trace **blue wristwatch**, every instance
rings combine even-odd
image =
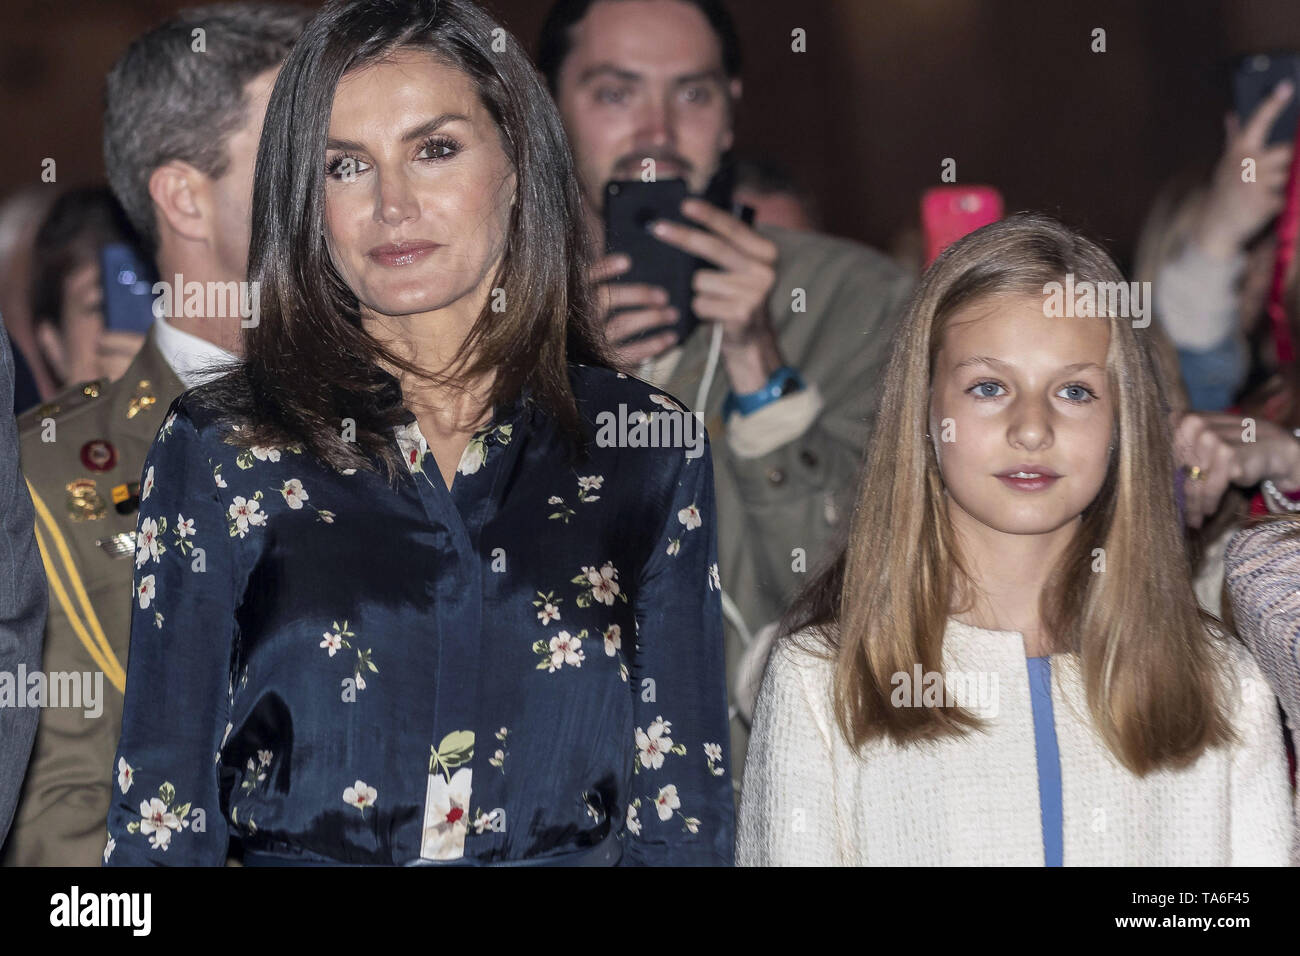
[[[787,395],[805,389],[805,384],[797,369],[787,365],[775,370],[764,386],[757,391],[743,394],[729,392],[724,402],[723,411],[724,420],[736,412],[746,416],[771,403]]]

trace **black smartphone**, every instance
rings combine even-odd
[[[1267,140],[1268,145],[1291,142],[1295,137],[1300,117],[1300,53],[1289,52],[1251,54],[1237,59],[1233,74],[1233,93],[1234,109],[1243,124],[1249,119],[1260,103],[1267,99],[1282,80],[1290,80],[1296,91],[1269,133]]]
[[[101,286],[103,293],[103,310],[105,329],[147,333],[154,322],[152,286],[155,280],[154,271],[134,247],[126,243],[111,243],[103,246],[100,251]]]
[[[678,319],[675,325],[655,328],[631,336],[615,344],[626,345],[661,333],[666,329],[676,330],[678,343],[683,342],[701,322],[690,307],[693,299],[692,283],[695,270],[717,268],[714,264],[673,247],[655,237],[647,227],[656,220],[665,219],[700,229],[699,224],[686,219],[680,211],[681,202],[690,194],[685,180],[677,178],[648,182],[636,180],[611,182],[606,185],[604,209],[606,252],[627,254],[632,262],[630,270],[612,281],[627,283],[643,283],[664,288],[669,295],[669,305],[677,309]],[[710,181],[701,198],[719,208],[726,209],[750,226],[754,223],[754,209],[733,203],[734,169],[730,163],[724,163]]]
[[[604,200],[604,219],[607,253],[623,253],[631,259],[631,269],[611,281],[622,283],[642,283],[663,288],[669,296],[669,305],[677,309],[678,319],[675,324],[646,330],[614,344],[625,345],[674,329],[681,343],[700,322],[691,309],[693,276],[699,260],[690,254],[662,242],[649,231],[650,224],[661,219],[694,226],[680,212],[681,203],[688,197],[687,183],[682,179],[667,179],[652,182],[632,181],[607,182]]]

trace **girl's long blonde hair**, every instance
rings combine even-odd
[[[835,659],[834,705],[841,732],[854,747],[885,736],[899,743],[964,734],[982,721],[961,707],[894,707],[890,701],[894,674],[911,672],[918,661],[925,672],[943,673],[942,647],[952,594],[971,594],[948,520],[941,472],[927,433],[933,364],[947,320],[961,308],[983,297],[1006,294],[1044,296],[1044,285],[1073,274],[1075,282],[1123,283],[1119,269],[1102,249],[1047,216],[1020,213],[974,232],[947,249],[923,276],[895,340],[847,542],[798,598],[782,623],[783,640],[808,627],[820,652]],[[1144,330],[1134,328],[1130,318],[1111,316],[1107,374],[1115,408],[1114,451],[1101,491],[1083,513],[1079,531],[1043,590],[1040,613],[1057,651],[1077,652],[1093,725],[1115,757],[1135,774],[1184,765],[1232,736],[1214,618],[1197,607],[1177,512],[1166,381]],[[1096,548],[1104,549],[1105,571],[1093,571]]]

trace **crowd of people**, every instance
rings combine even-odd
[[[724,0],[553,0],[533,58],[474,0],[332,0],[317,11],[254,1],[188,8],[134,40],[107,76],[103,187],[55,193],[33,185],[0,204],[0,304],[6,325],[0,468],[0,672],[103,677],[102,709],[13,706],[27,686],[0,681],[0,837],[5,865],[1300,865],[1293,737],[1300,716],[1300,380],[1274,315],[1300,323],[1300,287],[1285,246],[1296,157],[1267,135],[1296,92],[1283,83],[1248,116],[1231,118],[1215,172],[1172,184],[1152,204],[1133,274],[1154,288],[1154,322],[1098,302],[1061,314],[1048,289],[1116,289],[1130,282],[1104,248],[1050,216],[1020,211],[966,233],[925,267],[822,232],[816,203],[777,163],[735,150],[735,116],[746,107],[739,36]],[[643,222],[668,263],[692,262],[686,301],[652,280],[614,238],[611,184],[684,180],[687,199]],[[645,439],[670,422],[704,425],[703,450]],[[614,415],[633,426],[611,442],[601,422]]]

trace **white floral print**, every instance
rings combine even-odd
[[[291,509],[298,510],[302,508],[304,502],[310,497],[304,489],[301,481],[295,478],[285,482],[280,492],[286,502]]]
[[[558,606],[562,602],[562,598],[556,598],[553,591],[544,593],[537,591],[538,598],[532,602],[533,606],[539,608],[537,615],[539,621],[544,626],[555,620],[559,620],[561,616]]]
[[[126,761],[124,757],[119,757],[118,766],[118,785],[122,794],[126,794],[129,790],[133,782],[133,769]]]
[[[489,764],[499,769],[504,775],[504,763],[508,755],[508,744],[507,740],[509,733],[508,728],[502,727],[495,733],[495,738],[501,743],[501,747],[497,749],[491,758],[489,758]]]
[[[151,559],[156,562],[160,560],[160,551],[158,538],[159,532],[159,526],[157,521],[151,518],[145,518],[141,521],[137,541],[136,568],[141,567]]]
[[[609,561],[599,568],[592,566],[582,566],[581,574],[572,579],[573,583],[584,584],[589,588],[579,595],[577,601],[578,607],[585,608],[595,601],[611,607],[617,597],[626,603],[628,599],[621,591],[618,581],[618,571]]]
[[[329,656],[333,657],[338,650],[342,647],[342,639],[340,634],[325,631],[319,646],[328,649]]]
[[[346,788],[343,793],[343,801],[361,811],[363,816],[366,808],[375,804],[378,796],[377,789],[358,779],[353,785]]]
[[[147,470],[141,488],[141,494],[140,499],[141,503],[147,500],[153,489],[155,484],[155,468],[151,465]]]
[[[550,656],[549,672],[556,672],[564,663],[578,668],[585,659],[585,652],[581,650],[582,641],[580,637],[570,635],[568,631],[561,631],[551,639],[549,644]]]
[[[593,493],[602,487],[604,479],[602,475],[583,476],[578,477],[579,490],[578,495],[579,501],[586,503],[592,503],[600,500],[600,496]]]
[[[722,776],[725,772],[722,763],[722,749],[720,744],[716,743],[704,743],[703,750],[710,773],[714,776]]]
[[[148,609],[155,595],[155,575],[151,574],[143,577],[140,582],[137,588],[140,610]]]
[[[606,656],[614,657],[621,648],[621,627],[617,624],[612,624],[603,633]]]
[[[428,450],[427,444],[417,425],[414,421],[394,428],[395,437],[409,470],[414,474],[423,472],[423,460]]]
[[[659,769],[663,765],[666,754],[672,752],[674,744],[670,736],[671,724],[660,716],[644,730],[637,728],[635,734],[636,745],[639,752],[641,766],[650,769]]]
[[[660,820],[665,821],[672,819],[674,811],[680,809],[681,804],[676,785],[668,784],[661,789],[655,799],[656,808]]]
[[[485,429],[473,436],[467,445],[457,466],[457,474],[471,475],[478,472],[486,461],[488,453],[488,440],[491,439],[501,445],[509,444],[513,430],[513,424],[503,424]]]
[[[256,498],[250,500],[240,496],[235,496],[228,510],[228,515],[232,523],[231,536],[237,535],[241,538],[245,537],[251,527],[257,527],[265,525],[266,515],[260,512],[260,504]]]
[[[692,530],[701,526],[702,522],[701,514],[694,502],[679,511],[677,516],[679,521],[685,526],[686,530]]]
[[[464,856],[464,845],[469,823],[469,805],[471,797],[472,771],[468,768],[460,768],[448,779],[437,773],[429,775],[421,856],[437,860],[455,859]]]
[[[150,847],[165,851],[169,848],[173,835],[189,826],[188,814],[192,804],[175,805],[175,790],[171,782],[165,782],[159,787],[158,796],[142,801],[139,809],[140,819],[127,824],[128,832],[147,836]]]

